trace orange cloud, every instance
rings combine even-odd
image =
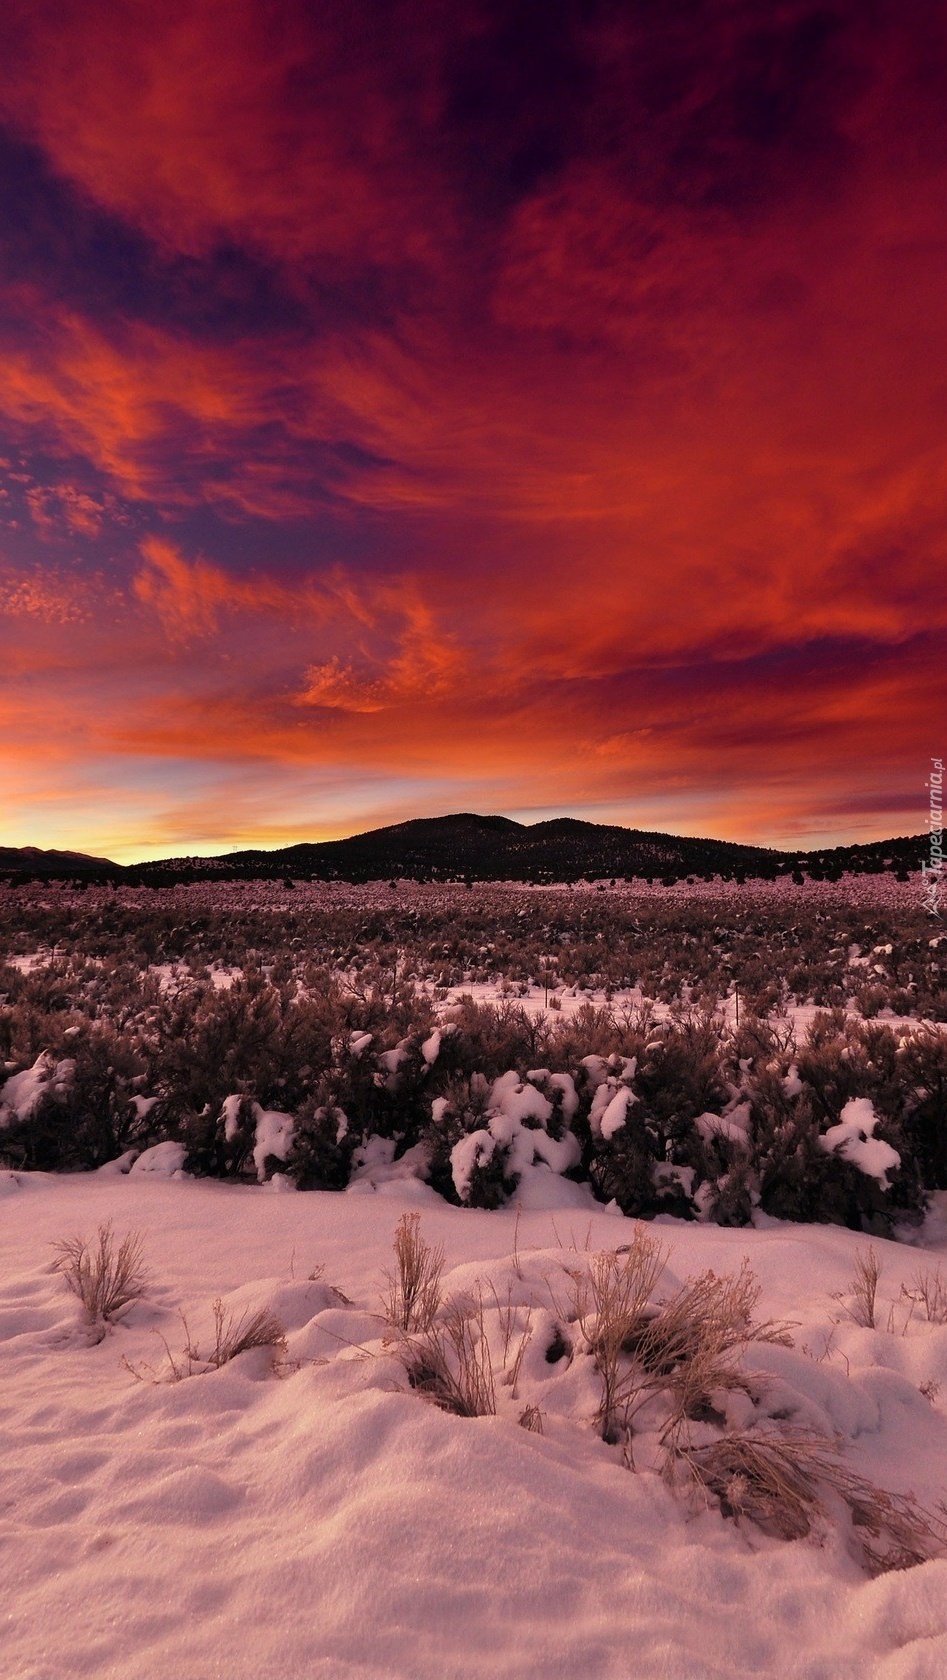
[[[208,492],[227,499],[220,472],[229,447],[247,430],[277,417],[276,397],[266,398],[273,370],[254,369],[252,362],[214,347],[198,347],[143,324],[119,333],[115,341],[85,318],[61,309],[51,313],[41,345],[12,345],[0,351],[0,412],[21,427],[43,430],[58,447],[85,457],[110,476],[124,494],[136,498],[170,492],[170,499],[187,501]],[[162,459],[162,448],[171,437],[196,450],[198,470],[194,487],[172,485],[168,462]],[[24,314],[41,303],[37,298],[17,300]]]
[[[91,618],[95,604],[92,592],[84,580],[65,573],[37,569],[27,572],[0,565],[0,613],[12,618],[32,618],[51,625],[74,624]]]
[[[415,703],[429,708],[455,696],[460,685],[469,683],[470,659],[455,635],[438,630],[433,612],[417,595],[409,581],[399,588],[381,587],[375,593],[375,623],[386,617],[402,621],[384,640],[394,640],[393,648],[384,647],[370,659],[364,654],[361,668],[342,662],[338,655],[308,668],[296,704],[366,714]]]
[[[221,611],[287,612],[292,602],[289,590],[266,578],[239,579],[202,560],[187,561],[173,543],[151,536],[139,545],[146,564],[133,580],[133,589],[139,601],[156,612],[170,637],[184,639],[210,635],[216,630]]]

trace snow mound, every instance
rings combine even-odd
[[[493,1374],[495,1414],[465,1418],[441,1410],[410,1382],[408,1354],[384,1316],[395,1228],[420,1181],[389,1181],[385,1195],[269,1195],[254,1187],[132,1172],[110,1176],[11,1175],[0,1228],[0,1347],[5,1415],[0,1451],[6,1534],[16,1545],[17,1589],[5,1600],[4,1671],[14,1680],[172,1674],[183,1680],[303,1674],[321,1680],[542,1680],[714,1680],[778,1674],[792,1680],[942,1680],[947,1650],[947,1564],[941,1557],[871,1581],[858,1562],[858,1533],[838,1510],[811,1536],[788,1543],[724,1512],[716,1498],[678,1498],[659,1474],[669,1372],[635,1414],[630,1457],[601,1434],[602,1371],[586,1283],[597,1256],[621,1266],[640,1227],[598,1207],[477,1211],[433,1201],[421,1214],[424,1239],[445,1249],[442,1293],[474,1315]],[[902,1496],[913,1489],[933,1506],[945,1494],[947,1326],[929,1323],[901,1295],[918,1271],[919,1251],[880,1240],[879,1323],[896,1314],[891,1332],[838,1319],[834,1297],[851,1280],[864,1238],[838,1228],[727,1229],[668,1220],[647,1229],[669,1252],[647,1303],[655,1313],[695,1276],[734,1277],[746,1254],[762,1292],[752,1316],[793,1319],[792,1345],[753,1340],[736,1357],[739,1386],[715,1393],[691,1427],[698,1442],[732,1431],[807,1431],[835,1440],[853,1473]],[[49,1265],[50,1244],[73,1232],[89,1234],[109,1219],[117,1235],[141,1230],[152,1283],[133,1315],[94,1344],[74,1333],[75,1303]],[[159,1335],[179,1361],[185,1336],[207,1348],[216,1301],[231,1324],[266,1309],[284,1326],[287,1344],[170,1381]],[[537,1162],[523,1179],[580,1190]],[[502,1118],[540,1136],[535,1100],[528,1096],[530,1127],[513,1111]],[[926,1233],[923,1266],[934,1269],[947,1255]]]
[[[183,1144],[167,1140],[144,1150],[130,1165],[129,1176],[151,1175],[164,1178],[172,1178],[183,1171],[186,1150]]]

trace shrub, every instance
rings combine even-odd
[[[947,1189],[947,1033],[917,1028],[903,1038],[897,1054],[898,1070],[905,1092],[903,1125],[906,1138],[915,1154],[923,1181],[931,1189]]]
[[[349,1181],[353,1156],[359,1137],[350,1127],[347,1115],[334,1100],[330,1087],[324,1082],[316,1094],[305,1102],[296,1117],[292,1150],[285,1168],[301,1190],[343,1190]]]

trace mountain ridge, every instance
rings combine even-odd
[[[718,875],[730,880],[754,876],[776,878],[792,871],[836,879],[845,871],[918,870],[930,839],[924,834],[843,846],[788,851],[711,838],[697,838],[595,823],[564,815],[528,825],[507,817],[461,812],[430,818],[417,818],[335,840],[297,843],[272,850],[246,848],[213,857],[173,857],[125,866],[76,852],[0,847],[0,880],[57,879],[113,880],[133,885],[169,885],[179,881],[296,878],[360,881],[380,879],[564,881],[643,878],[668,881]]]

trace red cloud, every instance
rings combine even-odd
[[[430,246],[424,219],[400,169],[398,122],[379,85],[381,64],[364,52],[366,31],[356,13],[287,6],[278,15],[257,0],[206,0],[191,10],[143,4],[118,21],[109,0],[64,0],[53,9],[13,2],[7,24],[8,74],[0,107],[22,129],[39,140],[57,168],[107,208],[140,224],[167,247],[198,255],[222,239],[261,246],[291,264],[319,255],[333,260],[421,257]]]

